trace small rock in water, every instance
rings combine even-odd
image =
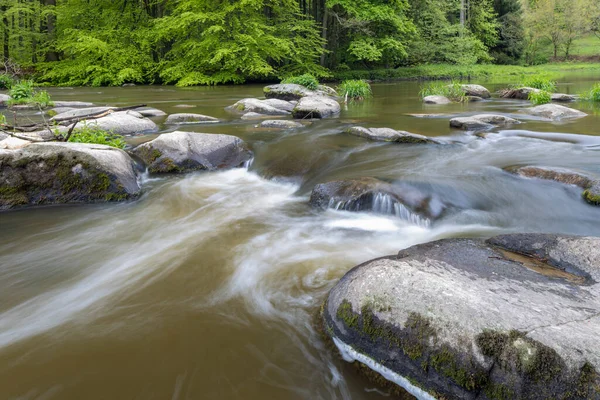
[[[8,105],[8,101],[12,98],[9,95],[3,94],[0,93],[0,107],[5,107]]]
[[[538,94],[541,90],[529,87],[522,87],[520,88],[503,90],[500,94],[502,98],[507,98],[524,100],[528,100],[529,94],[533,92]]]
[[[367,128],[356,126],[354,127],[349,127],[343,131],[346,133],[376,141],[380,141],[413,144],[423,144],[440,143],[425,136],[411,133],[404,131],[399,131],[388,128]]]
[[[563,106],[555,104],[545,104],[534,107],[524,110],[529,114],[546,118],[555,121],[559,121],[564,120],[581,118],[587,116],[587,114],[581,111]]]
[[[600,340],[600,238],[533,234],[514,234],[489,239],[446,239],[401,250],[398,255],[384,257],[362,264],[349,271],[331,290],[322,309],[323,330],[348,361],[356,360],[422,399],[548,399],[553,398],[600,399]]]
[[[219,122],[219,119],[209,116],[199,114],[185,113],[180,113],[178,114],[172,114],[168,116],[165,123],[168,124],[182,124],[205,123],[214,123]]]
[[[577,96],[573,95],[558,93],[554,93],[550,96],[552,101],[561,102],[571,102],[577,100]]]
[[[297,119],[324,118],[339,114],[341,109],[340,104],[335,100],[329,97],[323,96],[311,96],[309,97],[302,97],[298,102],[292,112],[293,117]]]
[[[423,98],[423,102],[426,104],[434,104],[443,105],[453,103],[447,97],[438,95],[430,95],[432,96],[427,96]]]
[[[481,114],[468,117],[461,117],[450,119],[450,127],[466,130],[477,130],[488,129],[497,126],[514,124],[518,124],[521,122],[512,118],[501,115],[489,114]]]
[[[295,121],[285,120],[264,120],[259,126],[262,128],[285,129],[294,129],[303,128],[304,126],[303,124]]]
[[[160,117],[165,116],[168,114],[167,113],[161,110],[151,107],[143,107],[139,108],[136,108],[135,111],[140,113],[142,116],[147,117]]]
[[[261,114],[254,112],[249,112],[244,114],[243,114],[241,118],[243,120],[253,120],[267,118],[272,118],[272,116],[270,115]]]
[[[180,173],[203,170],[211,171],[221,169],[241,167],[252,158],[252,153],[244,142],[236,136],[176,131],[170,133],[162,134],[157,138],[149,142],[142,144],[134,149],[133,153],[139,157],[147,166],[150,173]]]
[[[480,99],[487,99],[491,97],[491,95],[488,89],[480,85],[474,84],[463,84],[465,85],[461,85],[461,88],[465,94],[466,95],[472,97],[476,97]]]

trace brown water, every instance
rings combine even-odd
[[[423,106],[419,100],[417,82],[374,85],[374,100],[346,107],[338,118],[314,122],[310,127],[291,133],[259,130],[252,121],[242,121],[222,110],[240,98],[260,96],[260,86],[181,89],[158,87],[52,89],[55,100],[84,100],[100,104],[127,105],[144,103],[170,112],[198,112],[226,119],[222,124],[186,127],[190,130],[238,135],[249,143],[256,154],[251,168],[164,178],[145,178],[143,198],[126,204],[49,207],[0,214],[0,399],[377,399],[386,397],[328,350],[313,326],[313,317],[327,292],[348,269],[363,261],[390,254],[414,244],[447,237],[484,237],[502,233],[529,231],[600,235],[600,209],[584,204],[578,188],[543,181],[522,179],[503,172],[502,166],[534,164],[574,168],[600,175],[600,117],[594,114],[572,123],[553,123],[528,119],[520,111],[528,102],[499,100],[451,106]],[[333,179],[362,176],[407,181],[455,205],[455,210],[430,226],[414,224],[392,216],[338,211],[315,212],[306,205],[313,185]],[[416,118],[406,114],[438,113],[464,115],[485,111],[513,114],[527,122],[516,129],[490,134],[486,140],[448,128],[449,115],[437,118]],[[375,127],[389,127],[442,138],[449,145],[419,146],[374,143],[339,133],[342,127],[355,123]],[[588,78],[572,77],[561,84],[560,91],[575,93],[592,85]],[[194,108],[176,108],[181,103]]]

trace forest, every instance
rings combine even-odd
[[[78,85],[105,86],[138,83],[144,84],[161,83],[183,86],[258,81],[309,73],[320,78],[327,78],[344,71],[386,69],[428,64],[474,65],[487,63],[533,65],[573,58],[573,50],[578,39],[584,37],[600,42],[600,2],[594,0],[225,0],[0,0],[0,40],[2,48],[2,68],[35,73],[36,81],[50,85]]]

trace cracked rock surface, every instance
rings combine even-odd
[[[534,399],[551,398],[600,399],[600,380],[597,372],[600,367],[600,238],[531,234],[512,234],[489,239],[447,239],[412,247],[395,255],[374,260],[356,267],[346,274],[331,291],[324,305],[322,316],[326,334],[398,374],[436,398],[463,399]]]

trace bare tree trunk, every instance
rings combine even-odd
[[[320,57],[320,65],[324,67],[325,67],[326,55],[325,53],[327,45],[327,37],[328,23],[329,15],[327,7],[324,1],[323,8],[324,6],[322,25],[322,34],[321,36],[324,41],[323,46],[323,52]]]
[[[51,43],[51,46],[54,46],[55,39],[56,35],[55,36],[56,17],[52,12],[47,16],[46,23],[46,27],[48,38],[48,42]],[[57,52],[52,48],[46,53],[46,61],[58,61],[59,57]],[[49,6],[56,7],[56,0],[44,0],[44,6]]]
[[[465,0],[461,0],[460,11],[460,20],[461,30],[460,34],[462,37],[465,26]]]

